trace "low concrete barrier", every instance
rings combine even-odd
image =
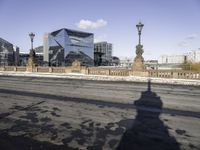
[[[75,64],[69,67],[33,67],[12,66],[8,66],[0,67],[0,71],[6,71],[23,72],[27,71],[29,72],[48,73],[79,73],[89,75],[95,75],[114,76],[134,76],[145,77],[164,78],[185,79],[191,79],[200,80],[200,72],[196,71],[192,71],[174,70],[151,70],[140,72],[132,71],[131,69],[125,68],[106,68],[94,67],[90,67],[80,66],[80,64]]]
[[[196,71],[191,71],[175,70],[151,70],[153,71],[148,71],[149,77],[165,78],[170,78],[185,79],[200,79],[200,72]]]

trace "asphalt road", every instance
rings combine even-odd
[[[190,86],[166,85],[147,83],[91,81],[80,80],[20,77],[6,77],[0,76],[0,150],[37,150],[41,149],[54,150],[58,150],[62,149],[71,150],[79,149],[86,150],[110,150],[114,149],[121,150],[182,150],[200,150],[200,87]]]

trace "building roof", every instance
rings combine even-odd
[[[70,36],[83,37],[87,37],[93,35],[93,33],[89,33],[75,30],[64,28],[57,30],[50,33],[51,35],[56,36],[60,31],[65,30],[68,34]]]
[[[43,53],[43,46],[39,46],[34,48],[36,53]]]
[[[94,44],[111,44],[112,46],[112,43],[108,43],[107,41],[103,41],[99,42],[95,42]]]
[[[13,45],[13,44],[9,42],[2,38],[0,38],[0,42],[3,42],[7,44]]]

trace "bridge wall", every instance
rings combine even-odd
[[[200,80],[200,71],[193,71],[173,70],[149,70],[141,72],[132,71],[131,69],[123,68],[109,68],[89,67],[81,66],[61,67],[33,67],[35,68],[16,66],[3,66],[5,67],[0,67],[0,71],[4,71],[23,72],[30,72],[49,73],[77,73],[93,75],[97,75],[116,76],[137,76],[148,77],[163,78],[167,78],[186,79],[191,79]]]

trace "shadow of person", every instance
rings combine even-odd
[[[174,137],[170,136],[166,125],[160,120],[159,116],[162,112],[162,102],[160,98],[156,93],[151,91],[151,82],[149,79],[148,84],[148,86],[147,91],[142,92],[140,99],[134,102],[137,111],[137,115],[130,129],[127,129],[125,133],[124,133],[120,142],[117,148],[117,150],[180,150],[179,145]]]

